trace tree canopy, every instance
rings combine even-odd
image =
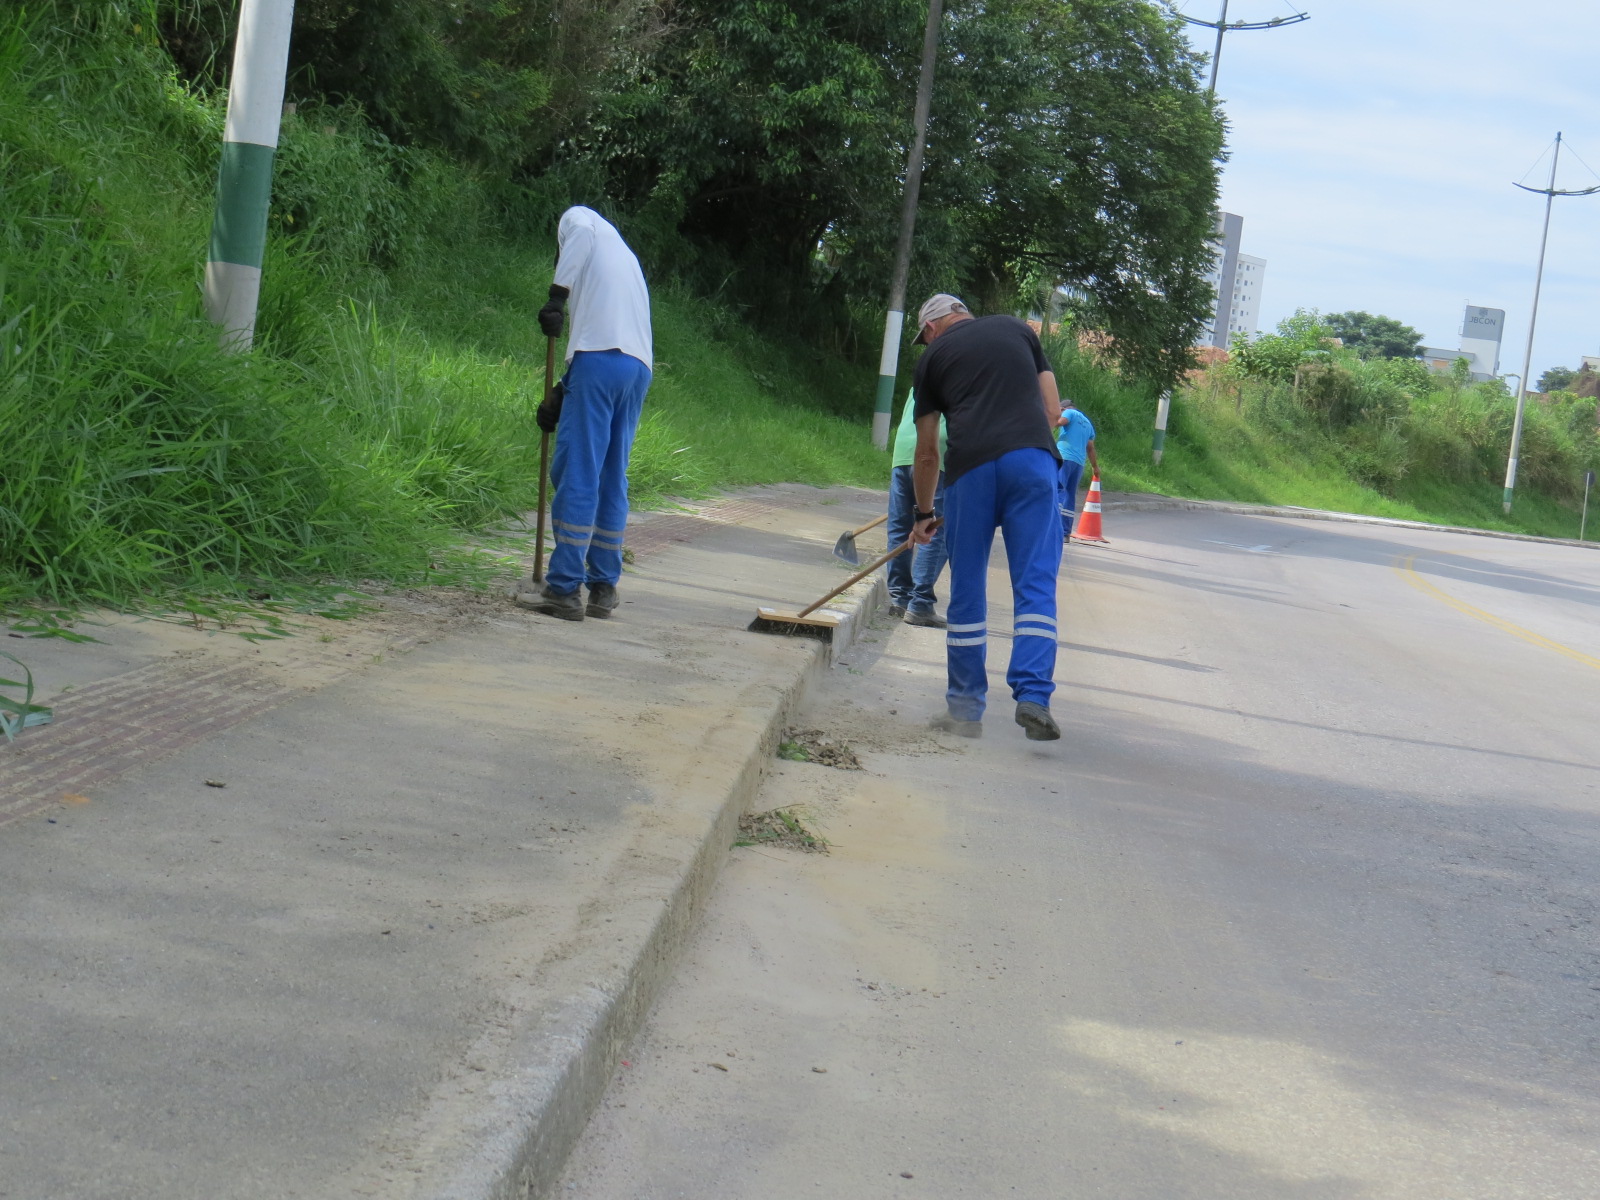
[[[1569,390],[1579,372],[1571,368],[1558,366],[1547,369],[1538,379],[1535,390],[1541,393],[1547,393],[1558,390]]]
[[[392,142],[444,151],[515,191],[600,205],[617,218],[654,267],[727,297],[758,322],[785,324],[845,346],[863,343],[888,290],[926,9],[918,0],[487,0],[297,0],[289,99],[358,105]],[[1072,319],[1097,333],[1128,371],[1164,383],[1178,376],[1214,302],[1205,276],[1225,125],[1200,84],[1201,59],[1190,50],[1176,18],[1149,0],[950,0],[943,25],[908,306],[932,289],[959,292],[980,310],[1016,310],[1041,289],[1064,286],[1074,298]],[[162,37],[188,76],[215,85],[225,76],[234,6],[224,0],[145,0],[160,9]]]
[[[980,309],[1012,307],[1031,283],[1064,284],[1079,298],[1077,320],[1110,335],[1114,354],[1135,373],[1170,379],[1182,366],[1213,301],[1205,281],[1223,128],[1198,84],[1198,64],[1169,16],[1141,0],[955,0],[946,17],[936,78],[912,280],[913,297],[937,289],[958,292]],[[864,5],[844,0],[686,0],[674,10],[677,29],[635,61],[587,139],[574,139],[573,153],[601,155],[618,198],[674,228],[703,251],[754,309],[789,313],[881,305],[897,226],[924,7],[906,0]]]
[[[1359,311],[1350,311],[1322,316],[1322,321],[1345,346],[1354,350],[1363,358],[1414,358],[1420,355],[1422,348],[1422,336],[1417,330],[1391,317]]]

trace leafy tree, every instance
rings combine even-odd
[[[1421,352],[1422,335],[1416,330],[1391,317],[1370,314],[1362,311],[1351,311],[1326,315],[1322,320],[1347,348],[1353,349],[1363,358],[1416,358]]]
[[[1570,390],[1578,374],[1576,370],[1565,367],[1553,367],[1546,370],[1540,377],[1535,389],[1543,394],[1558,390]]]
[[[1010,308],[1037,277],[1068,284],[1080,299],[1078,320],[1111,334],[1110,350],[1136,373],[1156,378],[1180,371],[1213,299],[1203,282],[1223,129],[1198,83],[1198,65],[1172,20],[1142,0],[954,0],[944,25],[909,302],[935,288],[959,292],[979,309]],[[682,0],[674,10],[675,32],[637,62],[588,140],[573,139],[573,152],[606,159],[615,193],[637,208],[641,222],[688,238],[699,263],[759,315],[791,323],[807,312],[836,321],[882,303],[895,237],[925,8],[908,0],[863,5],[853,0]]]
[[[1279,322],[1274,333],[1246,341],[1240,338],[1230,349],[1230,365],[1240,374],[1281,383],[1291,382],[1301,367],[1310,364],[1328,364],[1333,358],[1329,339],[1335,335],[1316,310],[1297,309],[1293,315]]]
[[[507,176],[536,164],[588,112],[613,63],[658,36],[663,25],[646,0],[296,0],[291,48],[289,98],[302,102],[318,99],[358,105],[386,136],[399,143],[426,145]],[[156,9],[161,38],[183,74],[208,86],[226,85],[239,6],[232,0],[142,0]]]
[[[1153,6],[1128,0],[1001,0],[976,7],[958,6],[938,114],[930,187],[934,196],[947,196],[963,224],[962,286],[995,308],[1011,298],[1029,275],[1041,272],[1068,284],[1077,298],[1075,324],[1110,334],[1109,350],[1130,373],[1166,385],[1189,363],[1189,349],[1213,308],[1214,296],[1203,280],[1214,253],[1210,241],[1223,125],[1203,98],[1195,60],[1177,26]]]

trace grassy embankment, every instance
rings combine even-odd
[[[531,413],[542,388],[544,345],[532,321],[549,282],[553,254],[547,231],[567,197],[508,193],[438,157],[388,144],[351,111],[303,107],[285,120],[256,352],[226,356],[200,315],[199,282],[210,218],[223,100],[185,90],[147,32],[107,11],[109,24],[62,30],[12,12],[0,21],[0,516],[0,606],[138,604],[155,597],[234,596],[296,582],[480,578],[460,535],[534,506],[538,453]],[[714,487],[777,481],[877,483],[885,471],[862,419],[873,373],[752,335],[730,312],[664,285],[655,290],[657,370],[631,472],[637,502],[703,494]]]
[[[1566,538],[1578,536],[1582,470],[1595,465],[1594,402],[1548,408],[1531,402],[1526,422],[1522,471],[1513,514],[1507,519],[1501,510],[1504,457],[1510,436],[1511,400],[1496,386],[1455,387],[1446,380],[1415,395],[1397,394],[1384,417],[1335,428],[1296,401],[1290,387],[1237,378],[1218,368],[1175,393],[1162,465],[1151,463],[1151,431],[1156,401],[1148,391],[1126,386],[1089,363],[1063,338],[1047,345],[1063,387],[1095,421],[1106,489],[1198,498],[1300,506]]]
[[[198,282],[209,222],[223,105],[180,84],[150,35],[110,6],[99,20],[63,31],[14,12],[0,20],[0,547],[0,604],[138,604],[154,597],[235,595],[290,582],[471,577],[461,535],[533,505],[537,454],[530,412],[539,392],[543,353],[531,322],[549,280],[551,219],[573,195],[508,190],[430,154],[389,144],[351,111],[308,105],[286,119],[257,351],[225,356],[199,314]],[[1098,422],[1111,488],[1308,505],[1500,527],[1493,447],[1504,445],[1502,408],[1477,393],[1415,398],[1376,432],[1322,427],[1278,391],[1257,389],[1235,413],[1231,391],[1190,390],[1177,398],[1164,465],[1147,466],[1151,399],[1055,346],[1064,383]],[[662,285],[656,289],[657,373],[632,472],[639,501],[766,481],[881,483],[887,464],[867,446],[864,409],[873,371],[751,333],[732,312]],[[1523,488],[1512,527],[1569,536],[1576,528],[1570,490]],[[1566,471],[1553,418],[1533,413],[1528,463]]]

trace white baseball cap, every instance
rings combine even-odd
[[[967,306],[956,296],[940,292],[929,298],[921,307],[918,314],[919,332],[913,344],[925,344],[927,327],[934,321],[951,314],[968,312]]]

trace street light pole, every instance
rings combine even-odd
[[[1216,38],[1214,52],[1212,58],[1208,88],[1208,96],[1214,96],[1218,76],[1224,36],[1226,27],[1229,0],[1222,0],[1221,8],[1216,25]]]
[[[1556,196],[1584,196],[1600,191],[1600,186],[1574,191],[1558,191],[1555,186],[1557,169],[1562,143],[1562,133],[1558,131],[1555,138],[1549,182],[1545,189],[1529,188],[1519,183],[1513,185],[1528,191],[1545,195],[1546,203],[1523,369],[1519,381],[1514,420],[1503,493],[1503,512],[1508,516],[1512,509],[1526,401],[1528,375],[1530,370],[1553,202]]]
[[[883,340],[872,430],[873,445],[880,450],[887,448],[893,397],[903,331],[905,302],[931,101],[931,93],[938,48],[943,0],[929,0],[919,81],[914,112],[914,138],[907,162],[900,229],[897,243]]]
[[[1230,0],[1222,0],[1217,21],[1204,21],[1182,13],[1175,14],[1186,23],[1205,28],[1216,29],[1215,47],[1211,60],[1210,76],[1207,92],[1208,97],[1214,97],[1225,32],[1266,29],[1299,23],[1309,19],[1309,14],[1299,12],[1287,17],[1281,17],[1259,22],[1236,21],[1230,24],[1227,18]]]

